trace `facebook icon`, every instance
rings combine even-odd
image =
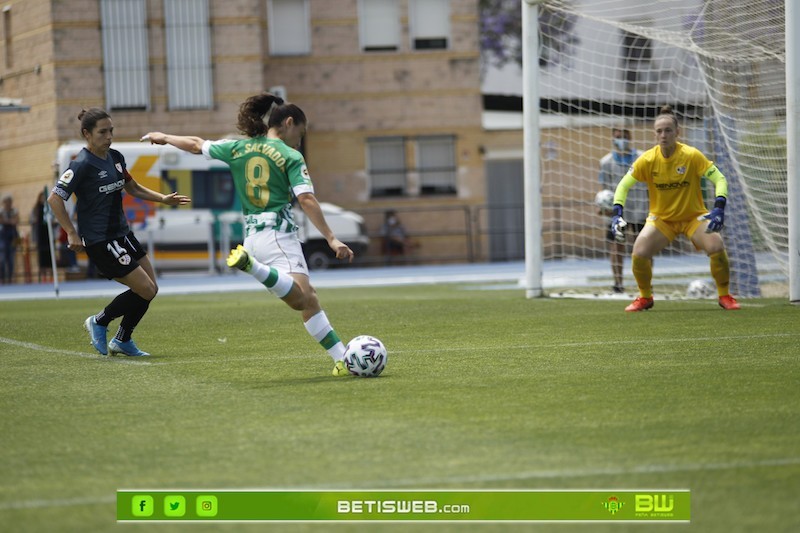
[[[153,515],[154,509],[154,501],[152,496],[146,495],[133,495],[131,502],[131,510],[134,517],[148,517]]]

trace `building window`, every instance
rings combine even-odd
[[[164,0],[164,11],[167,63],[168,102],[170,109],[207,109],[213,107],[213,92],[208,0]]]
[[[407,172],[405,152],[405,143],[403,137],[383,137],[367,139],[367,163],[370,180],[370,191],[372,197],[403,196],[406,192],[406,180]]]
[[[455,137],[451,136],[430,136],[416,138],[416,148],[417,170],[419,175],[421,195],[444,194],[456,194],[456,186]]]
[[[367,163],[370,180],[370,197],[378,197],[456,194],[456,174],[455,137],[450,135],[424,136],[411,138],[395,137],[387,137],[371,138],[367,140]],[[416,164],[409,165],[406,159],[409,147],[412,148]]]
[[[270,54],[275,56],[284,55],[306,55],[311,53],[310,13],[308,0],[267,0]]]
[[[450,32],[450,0],[409,0],[409,12],[411,39],[413,50],[447,49],[448,45]]]
[[[621,29],[621,56],[623,81],[627,92],[632,93],[648,90],[652,73],[651,64],[653,53],[653,44],[650,38]]]
[[[106,107],[110,109],[147,109],[149,105],[149,84],[146,0],[101,0],[100,4]]]
[[[358,7],[361,48],[365,51],[395,51],[399,49],[400,41],[400,14],[397,0],[359,0]]]

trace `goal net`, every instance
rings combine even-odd
[[[648,2],[628,0],[548,0],[539,6],[541,127],[543,248],[545,259],[608,258],[610,244],[604,240],[609,217],[598,213],[594,196],[605,187],[600,181],[601,159],[611,152],[614,127],[629,130],[631,146],[642,151],[654,146],[653,121],[661,105],[670,104],[677,112],[681,129],[680,140],[701,150],[728,177],[729,191],[724,236],[732,267],[732,292],[741,296],[787,295],[788,247],[784,14],[783,0],[751,0],[743,3],[726,0],[679,0]],[[654,260],[654,287],[659,294],[659,283],[672,284],[675,292],[695,278],[711,280],[707,259],[681,236]],[[631,236],[624,266],[626,290],[636,291],[630,269]],[[618,164],[615,186],[629,161],[612,154]],[[714,205],[714,185],[708,182],[705,193],[708,206]],[[607,278],[598,279],[598,286],[612,286],[610,263]],[[671,272],[672,264],[682,267]]]

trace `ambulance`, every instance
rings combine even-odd
[[[190,197],[193,203],[183,206],[165,206],[148,202],[123,193],[123,207],[132,229],[140,242],[149,246],[159,267],[201,265],[210,260],[217,265],[228,252],[222,248],[243,242],[243,219],[240,202],[236,194],[229,167],[220,161],[208,159],[201,155],[187,153],[173,147],[134,142],[116,142],[111,146],[123,154],[129,172],[142,186],[165,193],[175,191]],[[321,207],[327,222],[338,238],[352,248],[357,257],[367,251],[369,240],[363,217],[356,213],[329,203],[321,202]],[[294,211],[295,220],[299,227],[299,235],[310,268],[320,270],[339,263],[324,239],[298,206]],[[77,141],[64,144],[57,149],[58,173],[63,173],[85,144]]]

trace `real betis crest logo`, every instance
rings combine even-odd
[[[610,496],[602,505],[608,510],[610,514],[615,515],[623,507],[624,503],[615,496]]]

